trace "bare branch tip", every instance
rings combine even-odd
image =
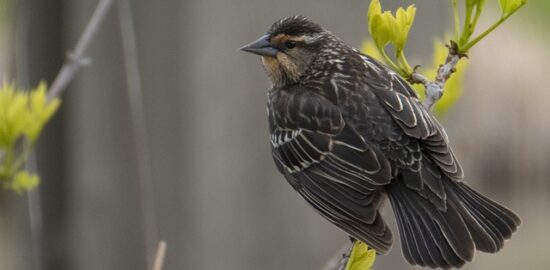
[[[162,270],[163,268],[165,258],[167,249],[167,242],[163,240],[162,240],[160,241],[159,241],[155,257],[154,264],[152,270]]]

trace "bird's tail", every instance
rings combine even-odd
[[[454,181],[444,177],[443,181],[446,197],[445,203],[438,206],[432,202],[423,192],[409,188],[402,179],[396,179],[387,189],[399,229],[403,253],[406,259],[412,264],[434,268],[442,268],[446,269],[454,267],[458,268],[473,259],[475,250],[492,253],[499,251],[503,246],[504,240],[509,239],[521,222],[520,218],[513,212],[473,190],[464,183]]]

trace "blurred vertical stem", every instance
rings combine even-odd
[[[43,250],[44,238],[44,234],[43,211],[41,202],[40,189],[37,188],[27,193],[28,209],[30,227],[32,236],[33,242],[32,250],[35,258],[33,262],[34,268],[36,270],[46,269],[45,261],[46,261]],[[36,157],[33,152],[25,164],[26,169],[29,171],[36,171],[37,167],[37,162]]]
[[[60,96],[81,66],[85,63],[84,54],[106,16],[112,5],[112,0],[100,0],[97,5],[92,16],[79,40],[74,50],[68,53],[68,57],[64,63],[49,89],[47,98],[50,100]],[[33,256],[33,269],[38,270],[45,268],[45,262],[42,250],[43,246],[43,217],[39,190],[34,190],[28,194],[28,206]],[[23,39],[20,43],[24,46],[30,42],[28,37],[26,36],[29,18],[28,19],[27,5],[19,9],[18,15],[24,18],[18,18],[19,27],[16,28],[16,33],[19,38]],[[15,161],[18,168],[24,164],[31,170],[36,170],[36,161],[35,157],[32,153],[32,145],[27,145],[25,149],[24,158]],[[27,81],[29,63],[26,55],[21,55],[18,59],[17,69],[18,68],[19,81]],[[9,157],[10,163],[13,162],[13,149],[10,149]],[[25,159],[30,156],[29,161]]]
[[[154,246],[158,240],[158,230],[153,189],[150,152],[148,145],[148,137],[146,123],[146,116],[143,103],[143,95],[139,65],[134,25],[131,7],[129,0],[118,0],[118,9],[120,24],[120,32],[122,37],[122,41],[128,94],[131,115],[135,149],[138,166],[138,173],[142,214],[144,230],[147,269],[152,269],[153,266]]]

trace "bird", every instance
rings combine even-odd
[[[267,96],[267,114],[272,156],[278,170],[299,195],[319,214],[355,239],[365,243],[379,254],[387,254],[392,247],[393,235],[381,212],[388,200],[395,215],[404,258],[412,265],[441,269],[459,268],[472,261],[476,250],[495,254],[520,226],[522,220],[514,212],[474,190],[465,183],[463,170],[449,144],[449,139],[443,127],[427,108],[423,106],[418,96],[405,79],[378,61],[345,44],[341,39],[304,16],[292,16],[276,21],[259,39],[242,47],[242,51],[259,55],[270,83]]]

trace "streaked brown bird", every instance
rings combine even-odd
[[[272,84],[269,90],[267,106],[272,155],[278,169],[298,193],[321,215],[354,238],[364,242],[381,254],[389,252],[393,240],[392,233],[379,213],[388,197],[396,217],[404,256],[410,264],[438,268],[460,267],[472,260],[475,250],[492,253],[499,251],[522,222],[516,214],[472,189],[463,182],[463,171],[451,149],[445,131],[432,114],[422,106],[416,94],[405,80],[384,65],[348,46],[334,35],[302,16],[294,16],[275,22],[264,36],[240,49],[259,55]]]

